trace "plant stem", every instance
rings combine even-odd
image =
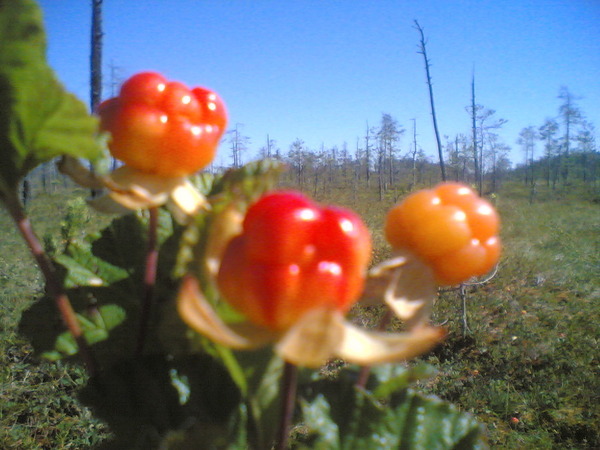
[[[155,289],[158,260],[158,247],[157,242],[158,220],[158,207],[149,208],[148,238],[143,285],[143,291],[142,306],[140,318],[140,325],[137,343],[136,352],[138,355],[142,353],[146,340]]]
[[[55,268],[50,258],[45,251],[21,205],[17,199],[8,198],[5,203],[18,229],[26,242],[44,277],[45,281],[45,288],[48,296],[53,299],[61,317],[63,322],[75,340],[78,346],[80,355],[85,365],[89,375],[92,377],[97,374],[97,367],[91,351],[86,341],[75,312],[69,299],[62,285],[57,278]]]
[[[297,367],[289,362],[285,362],[282,389],[282,398],[281,419],[277,437],[276,450],[282,450],[287,448],[290,429],[292,421],[295,406],[298,374]]]
[[[356,384],[356,386],[365,389],[368,379],[370,375],[371,367],[369,366],[361,366],[360,370]],[[381,331],[385,330],[391,321],[392,317],[392,313],[388,308],[385,313],[382,317],[377,327],[377,331]]]

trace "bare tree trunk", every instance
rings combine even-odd
[[[446,182],[446,176],[441,141],[439,135],[435,110],[433,91],[430,73],[430,66],[426,51],[426,42],[423,30],[416,19],[415,21],[415,25],[420,35],[420,50],[418,53],[422,54],[424,58],[427,82],[429,91],[430,103],[432,116],[439,158],[439,164],[441,172],[442,180]]]
[[[102,97],[102,40],[103,36],[102,27],[102,4],[103,0],[92,0],[92,18],[91,41],[90,76],[90,108],[92,113],[96,112]],[[92,188],[91,195],[94,198],[99,193]]]
[[[383,166],[384,160],[381,149],[380,149],[378,153],[378,182],[379,200],[382,201],[383,199],[384,185],[384,181],[383,179],[384,175],[384,171]]]
[[[412,176],[411,191],[416,185],[416,158],[418,149],[417,144],[416,135],[417,137],[416,130],[416,119],[412,118],[414,119],[410,119],[413,121],[413,144],[414,148],[412,154]]]
[[[43,192],[46,194],[48,193],[48,178],[47,171],[48,167],[46,162],[41,165],[41,180]]]
[[[102,94],[102,40],[103,36],[102,27],[102,4],[103,0],[92,0],[92,20],[91,41],[90,82],[91,90],[90,107],[92,112],[96,112],[98,106],[101,100]]]
[[[365,143],[366,147],[365,152],[365,158],[366,162],[365,166],[366,176],[366,181],[367,187],[370,187],[370,162],[371,158],[370,147],[370,132],[368,122],[366,124],[366,130]]]
[[[475,178],[475,182],[478,188],[479,195],[482,195],[482,184],[480,166],[478,159],[477,134],[477,126],[476,121],[477,113],[475,99],[475,89],[474,74],[472,80],[472,97],[471,101],[472,127],[473,153],[474,164]]]

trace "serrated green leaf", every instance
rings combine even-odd
[[[111,284],[124,279],[129,275],[126,270],[108,263],[92,254],[89,246],[78,243],[70,245],[69,254],[63,254],[56,256],[55,261],[62,265],[68,271],[64,283],[65,287],[70,288],[81,286],[107,286]]]
[[[210,197],[224,192],[228,194],[243,195],[251,202],[264,192],[272,188],[281,173],[284,169],[284,164],[276,160],[268,159],[264,159],[251,162],[237,169],[231,169],[227,171],[219,178],[214,179],[210,193]]]
[[[238,426],[245,423],[245,416],[239,414],[239,392],[219,362],[205,355],[197,355],[173,360],[162,355],[153,355],[123,360],[106,370],[84,389],[81,394],[82,401],[93,409],[96,414],[108,423],[115,437],[100,448],[227,448],[230,443],[245,442],[245,427]],[[189,392],[185,402],[181,402],[180,393],[173,383],[174,371],[179,379],[185,378]]]
[[[99,308],[99,313],[104,323],[104,328],[107,330],[111,330],[118,326],[125,320],[126,316],[126,312],[120,307],[116,305],[112,305],[104,305]]]
[[[215,175],[209,172],[201,172],[189,178],[191,183],[199,190],[202,195],[207,196],[209,195],[212,189],[214,182],[216,178]]]
[[[340,449],[339,432],[338,427],[331,417],[331,412],[329,403],[323,396],[319,395],[311,402],[301,401],[303,418],[310,428],[314,430],[318,430],[318,440],[310,447],[318,450],[335,449]]]
[[[65,91],[46,62],[46,43],[41,11],[33,0],[0,1],[0,98],[0,160],[0,195],[10,197],[15,191],[19,181],[26,173],[41,163],[61,155],[67,154],[92,160],[100,156],[102,148],[96,143],[97,120],[89,115],[84,104],[71,94]]]
[[[372,374],[376,376],[378,384],[373,393],[377,398],[382,399],[387,398],[394,393],[407,388],[412,383],[433,377],[436,373],[436,369],[430,365],[425,363],[421,363],[409,368],[398,364],[386,364],[372,368]]]
[[[256,448],[267,448],[269,443],[273,441],[281,410],[281,380],[283,369],[283,361],[275,355],[271,348],[264,348],[250,352],[239,352],[235,353],[238,362],[243,371],[243,376],[247,383],[247,392],[245,396],[248,404],[249,420],[253,422],[251,437]]]
[[[60,353],[64,356],[68,356],[76,354],[78,350],[78,346],[70,333],[66,332],[60,335],[56,340],[55,347],[56,351]]]
[[[404,449],[482,449],[487,447],[482,426],[470,415],[460,412],[453,406],[435,397],[423,396],[407,388],[395,392],[383,403],[370,392],[355,387],[353,377],[342,374],[337,381],[320,381],[307,390],[301,403],[303,420],[310,430],[309,438],[310,448],[319,448],[353,450],[367,448],[375,450],[395,448]],[[386,382],[394,381],[397,376],[391,376]]]
[[[108,339],[111,330],[122,324],[126,318],[126,314],[124,310],[116,305],[104,305],[96,310],[90,310],[83,314],[76,314],[84,336],[88,344],[93,345]],[[78,345],[70,332],[66,331],[60,334],[56,339],[53,349],[42,353],[44,358],[54,361],[70,356],[75,355],[78,351]]]

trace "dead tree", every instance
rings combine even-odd
[[[431,111],[439,158],[439,164],[441,172],[442,180],[446,182],[445,164],[444,166],[443,152],[438,128],[434,103],[434,98],[430,70],[430,64],[426,50],[426,41],[422,27],[419,24],[417,20],[415,20],[415,27],[418,31],[420,35],[419,53],[423,55],[424,59],[427,81],[429,92]]]
[[[103,0],[92,0],[92,18],[91,41],[90,76],[90,107],[92,112],[96,112],[98,106],[101,100],[102,94],[102,40],[103,36],[102,27],[102,4]]]
[[[96,112],[102,97],[102,40],[103,36],[102,27],[102,4],[103,0],[92,0],[92,17],[91,40],[90,75],[90,109],[92,113]],[[97,196],[98,192],[92,189],[91,194],[92,197]]]
[[[471,104],[472,126],[473,155],[475,177],[475,181],[478,188],[479,195],[482,195],[483,188],[482,184],[482,176],[481,163],[478,157],[478,149],[477,126],[477,107],[475,101],[475,89],[474,74],[472,80],[472,95]]]

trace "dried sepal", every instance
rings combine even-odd
[[[103,180],[84,166],[77,158],[65,155],[57,162],[57,167],[60,172],[70,177],[78,185],[92,189],[100,189],[104,188]]]
[[[189,219],[197,214],[202,210],[208,210],[210,205],[204,196],[185,178],[183,182],[175,186],[167,202],[167,206],[177,221],[183,224],[187,223]]]
[[[315,368],[319,367],[338,354],[338,348],[344,336],[344,319],[340,312],[326,308],[319,308],[308,312],[285,333],[275,347],[276,352],[285,360],[299,366]]]
[[[85,187],[96,189],[106,189],[106,194],[89,202],[91,206],[100,211],[106,213],[123,214],[132,210],[145,209],[161,206],[167,204],[176,220],[181,223],[186,223],[190,218],[208,205],[206,200],[185,177],[165,177],[144,173],[126,166],[121,166],[108,175],[102,176],[97,175],[87,169],[76,158],[64,157],[59,164],[59,170],[69,176],[77,183]]]
[[[193,276],[185,276],[178,296],[177,305],[179,314],[189,327],[217,343],[233,349],[243,350],[254,349],[276,341],[275,350],[282,359],[299,366],[317,368],[333,358],[341,358],[360,365],[373,365],[409,359],[428,351],[444,338],[446,332],[441,328],[426,326],[417,326],[408,332],[398,333],[383,333],[363,330],[347,322],[339,311],[327,308],[320,308],[309,311],[290,328],[283,333],[276,333],[247,322],[228,324],[222,321],[199,289],[198,281]]]
[[[177,308],[180,316],[188,326],[219,344],[235,349],[251,349],[260,347],[276,339],[277,335],[267,330],[246,322],[229,325],[222,321],[200,290],[197,279],[190,275],[184,276],[177,300]]]
[[[209,272],[213,277],[217,276],[223,254],[227,245],[233,237],[241,233],[244,216],[234,203],[227,206],[220,212],[215,217],[211,225],[205,252],[206,264]]]
[[[410,359],[426,352],[442,341],[446,334],[442,327],[420,326],[412,328],[409,332],[393,333],[387,333],[363,330],[346,322],[343,327],[344,333],[335,355],[351,363],[368,366]]]
[[[394,257],[370,269],[364,296],[361,300],[362,305],[371,305],[383,302],[410,328],[418,324],[425,323],[429,318],[437,293],[437,286],[431,268],[408,252],[397,252]]]

